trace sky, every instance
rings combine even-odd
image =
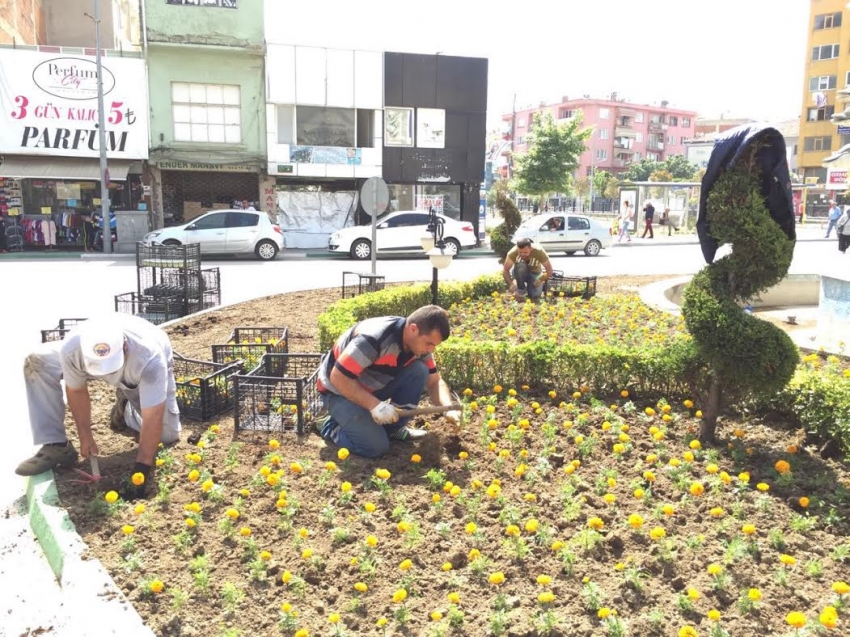
[[[357,49],[488,57],[489,63],[488,127],[496,128],[503,113],[510,113],[515,95],[517,107],[559,102],[562,96],[604,98],[615,92],[629,102],[655,105],[666,99],[671,107],[697,111],[703,117],[742,117],[775,122],[799,117],[801,111],[804,66],[806,55],[809,0],[521,0],[513,3],[505,0],[299,0],[266,0],[266,37],[269,42]]]

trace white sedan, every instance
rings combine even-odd
[[[420,211],[397,211],[379,218],[376,233],[378,254],[402,254],[406,253],[423,254],[421,239],[426,233],[430,214]],[[372,254],[372,228],[371,224],[345,228],[334,233],[329,238],[328,251],[338,253],[347,253],[354,259],[370,259]],[[461,249],[478,245],[473,225],[465,221],[457,221],[442,215],[436,215],[445,221],[443,238],[446,245],[446,252],[456,255]]]
[[[597,256],[602,248],[611,248],[612,240],[608,227],[600,222],[587,216],[562,213],[549,213],[530,217],[522,222],[512,238],[514,242],[522,238],[528,238],[551,254],[555,252],[565,252],[570,256],[581,250],[588,256]]]
[[[283,235],[279,225],[273,224],[266,213],[246,210],[216,210],[207,213],[183,225],[158,229],[147,234],[143,240],[147,243],[160,243],[166,245],[175,245],[199,243],[202,254],[229,254],[252,253],[262,260],[273,260],[284,247]]]

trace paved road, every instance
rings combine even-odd
[[[12,514],[0,517],[0,590],[16,591],[16,595],[3,595],[0,600],[0,634],[26,634],[24,627],[67,625],[64,616],[70,612],[61,605],[62,596],[47,565],[42,560],[23,518],[16,514],[18,498],[23,494],[23,481],[12,474],[17,463],[32,451],[21,371],[23,358],[40,337],[39,330],[52,328],[60,317],[86,317],[113,309],[113,295],[136,289],[134,259],[66,259],[11,260],[0,262],[1,302],[0,332],[4,337],[0,365],[1,394],[0,410],[3,426],[0,432],[0,508]],[[340,285],[342,270],[369,271],[369,264],[339,259],[319,259],[292,255],[267,264],[251,260],[205,260],[205,267],[220,266],[222,281],[222,302],[227,304],[272,294]],[[586,276],[593,275],[692,274],[704,266],[698,244],[656,245],[636,241],[630,245],[616,246],[596,258],[553,256],[553,266],[569,275]],[[824,265],[841,259],[834,242],[801,241],[797,245],[791,273],[819,273]],[[376,270],[390,281],[429,281],[432,270],[424,258],[379,260]],[[440,273],[441,280],[466,279],[500,269],[495,258],[462,258]],[[3,625],[12,616],[14,625]]]

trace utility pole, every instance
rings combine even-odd
[[[101,216],[103,224],[102,238],[103,242],[103,254],[112,253],[111,223],[109,212],[109,191],[108,186],[109,174],[107,164],[106,138],[102,64],[101,48],[100,11],[100,0],[94,0],[94,16],[88,16],[95,22],[97,85],[98,117],[98,126],[100,161],[101,203]]]
[[[511,142],[511,153],[509,159],[509,165],[508,178],[512,180],[514,171],[514,158],[516,141],[516,93],[513,94],[512,117]]]

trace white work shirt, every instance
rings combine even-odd
[[[123,367],[115,373],[105,376],[92,376],[86,371],[78,335],[72,331],[64,341],[60,353],[60,359],[66,386],[72,389],[80,389],[86,386],[88,380],[101,380],[114,387],[122,389],[132,403],[143,409],[155,406],[165,402],[170,390],[174,393],[173,355],[169,337],[162,329],[143,319],[129,314],[116,314],[115,318],[121,325],[125,338],[125,359]]]

